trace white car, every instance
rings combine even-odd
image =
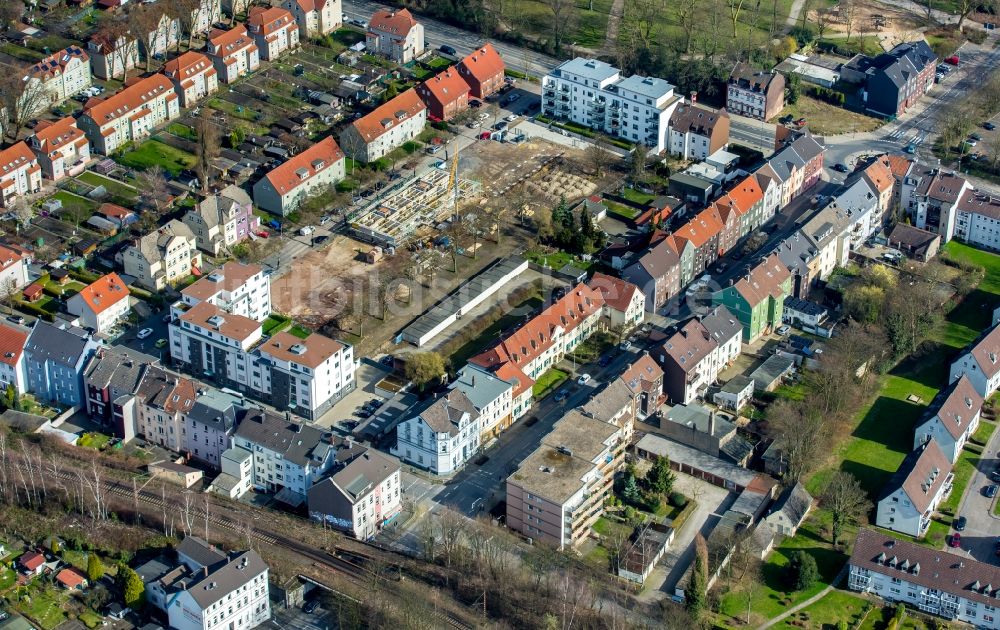
[[[783,336],[787,334],[790,330],[790,326],[786,325],[781,325],[783,326],[778,327],[776,331],[776,332],[779,336]]]
[[[581,374],[577,380],[578,385],[584,385],[588,383],[591,379],[591,375],[584,373],[585,374]]]
[[[481,126],[479,121],[472,121],[467,124],[467,127],[471,129],[476,129],[480,127]]]
[[[303,236],[307,236],[311,235],[314,231],[314,228],[311,226],[305,226],[299,229],[299,235]]]
[[[149,328],[144,328],[137,333],[136,338],[140,340],[145,339],[153,334],[153,329]]]
[[[484,121],[489,118],[489,113],[488,115],[486,112],[482,112],[478,114],[478,118],[480,121]]]
[[[506,116],[504,120],[508,122],[513,122],[519,119],[521,117],[517,114],[511,114],[507,116]]]

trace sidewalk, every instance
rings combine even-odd
[[[837,588],[837,584],[842,581],[848,570],[848,564],[845,564],[840,571],[831,584],[815,595],[791,608],[757,628],[757,630],[765,630],[779,623],[794,614],[818,601]]]

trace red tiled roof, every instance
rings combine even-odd
[[[674,237],[690,241],[696,248],[700,248],[721,232],[723,227],[718,210],[711,206],[702,211],[674,233]]]
[[[26,287],[23,291],[24,296],[30,299],[33,299],[41,295],[43,291],[42,285],[37,282],[33,282]]]
[[[351,124],[367,144],[381,136],[397,123],[413,117],[427,108],[414,89],[410,89],[397,96]]]
[[[163,68],[163,73],[169,78],[182,82],[191,78],[203,72],[210,71],[214,72],[214,66],[207,56],[199,52],[189,51],[176,58],[166,63]]]
[[[427,102],[431,97],[444,107],[469,93],[469,86],[458,73],[449,68],[416,87],[418,94]]]
[[[0,271],[5,270],[12,265],[23,259],[25,257],[21,253],[14,249],[0,245]]]
[[[55,76],[63,71],[68,63],[75,58],[85,63],[89,63],[89,55],[81,48],[76,46],[72,46],[57,52],[43,59],[31,67],[30,75],[41,78],[50,78]]]
[[[625,312],[631,303],[632,299],[639,290],[637,286],[625,280],[602,273],[597,271],[589,282],[590,287],[599,290],[605,303],[614,310],[621,312]]]
[[[22,354],[28,336],[27,332],[4,324],[0,324],[0,362],[13,367],[17,364]]]
[[[37,552],[29,551],[24,554],[19,558],[18,563],[23,567],[31,571],[33,571],[45,563],[45,559],[43,555]]]
[[[790,277],[790,273],[785,265],[780,260],[775,253],[773,254],[753,268],[747,276],[741,278],[733,285],[736,290],[751,306],[758,304],[767,297],[779,298],[782,294],[781,285]]]
[[[744,214],[748,212],[757,203],[763,200],[763,193],[755,177],[751,175],[746,177],[741,181],[732,189],[728,193],[729,198],[733,201],[738,209]]]
[[[869,181],[880,193],[885,192],[892,188],[894,181],[892,169],[887,156],[881,156],[871,163],[863,172]]]
[[[100,126],[126,115],[130,115],[137,110],[158,97],[165,96],[168,101],[177,98],[173,85],[167,77],[162,74],[157,73],[136,82],[103,101],[88,107],[83,113],[91,118]]]
[[[71,115],[54,122],[42,121],[34,128],[34,136],[38,143],[40,150],[49,153],[78,140],[85,137],[84,132],[77,127],[75,119]]]
[[[0,152],[0,177],[9,173],[16,171],[25,166],[36,162],[35,155],[24,141],[21,141]]]
[[[56,575],[56,580],[68,589],[74,589],[84,584],[86,580],[75,568],[65,568]]]
[[[121,220],[133,214],[133,211],[123,207],[110,203],[105,203],[100,206],[97,213],[106,217],[112,217]]]
[[[284,195],[306,182],[318,173],[331,167],[344,158],[344,154],[332,136],[322,140],[270,171],[266,176],[279,195]]]
[[[290,12],[285,9],[278,7],[272,7],[266,8],[257,6],[251,9],[247,22],[255,32],[258,31],[266,36],[282,29],[295,22]]]
[[[405,37],[409,32],[411,28],[418,23],[407,9],[394,10],[382,9],[375,12],[369,21],[368,30],[377,29],[389,33]]]
[[[512,398],[515,399],[534,386],[535,381],[529,377],[516,365],[510,362],[506,362],[497,367],[494,373],[497,377],[503,380],[515,384],[512,393]]]
[[[502,59],[491,43],[488,42],[465,57],[457,66],[460,74],[473,77],[481,83],[498,75],[504,75],[505,65]]]
[[[92,312],[97,315],[123,300],[128,300],[130,292],[116,272],[112,272],[98,279],[80,291],[78,295],[82,298]]]
[[[890,170],[894,177],[900,178],[904,177],[909,170],[912,163],[910,159],[899,155],[887,155],[886,158]]]
[[[254,41],[250,38],[244,25],[240,24],[231,29],[224,31],[220,29],[213,30],[210,34],[209,42],[210,48],[216,50],[219,57],[226,57],[245,48],[253,47],[256,48]]]

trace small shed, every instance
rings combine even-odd
[[[98,241],[91,239],[84,239],[73,245],[73,250],[77,255],[84,256],[88,256],[96,250],[98,243]]]
[[[68,271],[62,268],[57,268],[50,271],[50,279],[59,285],[62,286],[68,283],[70,279]]]
[[[794,485],[787,487],[779,497],[771,511],[764,519],[774,530],[778,534],[785,536],[793,536],[812,508],[813,498],[800,482],[796,482]]]
[[[43,295],[43,286],[37,282],[33,282],[26,287],[23,292],[24,299],[29,302],[34,302],[39,300]]]
[[[166,460],[152,463],[148,465],[148,472],[153,476],[157,476],[167,481],[180,485],[185,488],[190,488],[203,478],[203,471],[185,465]]]
[[[730,410],[738,413],[740,410],[752,400],[754,389],[754,383],[753,379],[743,375],[739,375],[729,380],[713,397],[713,401],[723,409]]]
[[[370,264],[375,264],[383,258],[383,251],[381,247],[375,247],[366,253],[366,261]]]

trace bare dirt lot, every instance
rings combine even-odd
[[[902,42],[919,38],[923,20],[921,16],[904,7],[899,7],[868,0],[854,3],[850,17],[852,37],[863,35],[877,37],[884,48],[888,49]],[[829,38],[847,34],[848,29],[848,14],[842,2],[827,9],[821,9],[827,13],[825,37]],[[811,23],[815,24],[819,21],[818,10],[811,10],[808,17]]]

